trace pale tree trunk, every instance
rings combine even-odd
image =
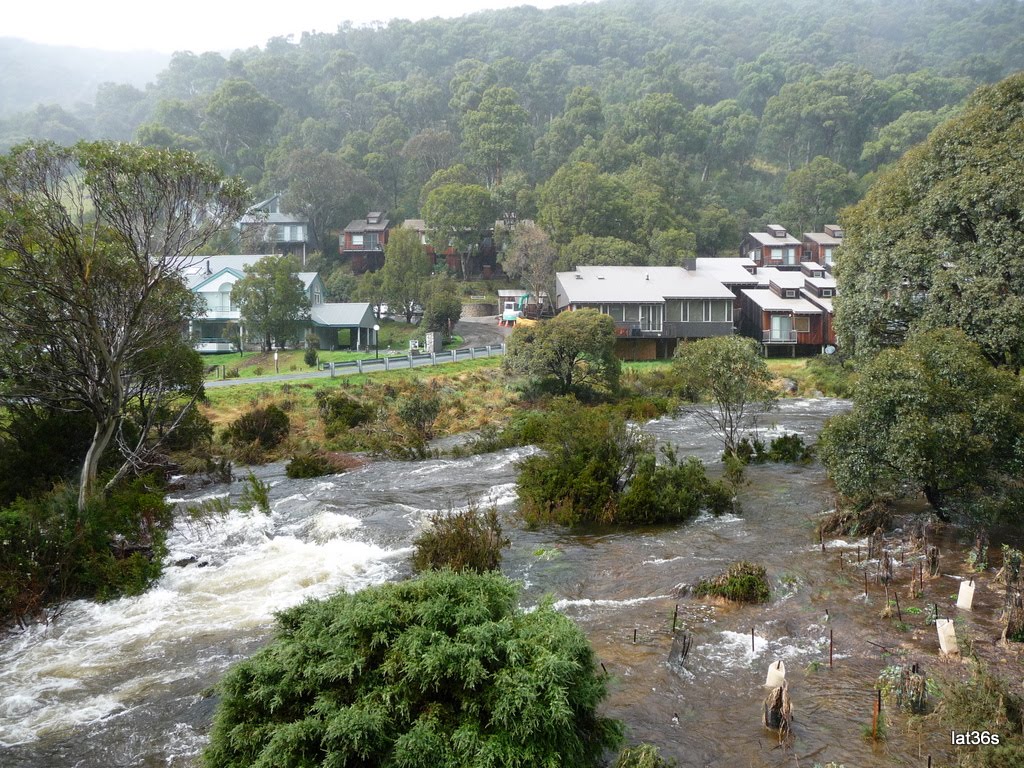
[[[81,469],[80,486],[78,500],[78,512],[84,512],[88,500],[92,495],[98,473],[99,462],[113,434],[117,424],[116,418],[109,418],[104,421],[98,421],[95,429],[94,435]]]

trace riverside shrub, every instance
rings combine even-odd
[[[480,510],[474,503],[466,509],[456,512],[432,514],[429,520],[431,526],[421,533],[414,542],[413,569],[418,572],[433,569],[449,568],[455,571],[473,571],[481,573],[500,569],[501,550],[509,545],[509,539],[503,536],[497,510],[493,505],[486,510]]]
[[[20,498],[0,511],[0,625],[31,617],[50,604],[76,598],[106,599],[141,593],[160,575],[162,559],[166,554],[165,538],[172,516],[172,508],[164,500],[162,490],[150,477],[123,484],[105,497],[91,499],[83,513],[77,509],[77,489],[64,485],[45,495],[30,499]]]
[[[227,432],[228,438],[234,445],[245,445],[257,443],[264,448],[272,448],[280,444],[288,436],[290,425],[287,414],[278,406],[271,404],[263,407],[256,407],[244,413],[229,426]]]
[[[603,752],[621,741],[621,723],[597,715],[597,706],[606,694],[605,677],[595,672],[595,656],[581,630],[546,603],[527,613],[518,608],[519,588],[500,574],[455,573],[447,570],[429,572],[414,580],[388,584],[302,604],[278,613],[276,638],[253,657],[235,665],[219,684],[222,696],[204,758],[206,768],[236,768],[267,764],[282,768],[319,765],[410,766],[445,768],[565,765],[583,768],[600,765]]]
[[[645,524],[680,522],[694,516],[703,508],[720,514],[731,506],[731,495],[722,483],[709,480],[700,461],[694,457],[681,462],[671,449],[663,449],[666,464],[658,466],[651,438],[628,424],[620,414],[609,408],[582,408],[572,401],[555,402],[548,418],[541,446],[544,450],[521,461],[517,490],[521,513],[529,526],[550,523],[570,525],[591,524]]]
[[[770,586],[764,566],[742,561],[730,566],[726,572],[712,579],[701,580],[694,589],[694,595],[698,597],[717,597],[736,602],[753,603],[761,603],[768,602],[770,595]]]

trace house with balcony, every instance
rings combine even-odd
[[[803,260],[817,263],[825,267],[827,271],[831,273],[834,262],[834,252],[842,244],[844,237],[844,231],[837,225],[825,225],[822,232],[803,233]]]
[[[269,253],[295,254],[305,263],[306,251],[309,240],[309,223],[306,217],[281,211],[281,193],[277,193],[251,207],[237,225],[243,244],[262,245],[264,250]]]
[[[752,260],[757,267],[771,266],[786,269],[798,269],[803,256],[803,245],[801,241],[789,234],[785,228],[774,224],[768,225],[765,232],[750,232],[743,238],[740,248],[740,256]]]
[[[203,300],[204,315],[190,324],[190,337],[196,340],[195,347],[200,353],[228,352],[236,350],[229,328],[238,328],[244,346],[246,339],[240,308],[232,297],[233,284],[245,276],[245,268],[257,262],[263,255],[226,255],[206,257],[186,269],[183,274],[186,286]],[[369,303],[325,303],[326,292],[323,281],[318,272],[295,272],[295,276],[302,282],[311,310],[309,330],[317,335],[321,349],[330,350],[342,348],[367,349],[376,343],[374,327],[376,319]]]
[[[368,271],[376,271],[383,266],[385,249],[391,224],[384,211],[369,212],[364,219],[352,220],[339,237],[339,251],[341,256],[350,260],[353,273],[358,275]]]
[[[836,291],[835,281],[819,263],[802,262],[798,271],[766,267],[756,271],[761,284],[756,288],[746,288],[741,291],[741,302],[739,332],[760,342],[766,356],[781,354],[811,354],[822,351],[825,346],[835,344],[832,301]]]
[[[672,357],[679,341],[732,334],[734,330],[736,294],[720,279],[722,273],[709,268],[700,268],[698,259],[691,259],[682,267],[652,266],[579,266],[574,271],[557,273],[554,305],[557,311],[570,311],[591,307],[613,318],[617,336],[616,353],[623,360],[648,360]],[[746,281],[751,275],[740,264],[734,264],[733,278]],[[708,261],[745,261],[712,259]],[[719,264],[722,270],[729,265]]]

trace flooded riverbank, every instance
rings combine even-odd
[[[874,642],[933,668],[938,663],[934,626],[927,624],[923,607],[936,602],[947,613],[961,565],[951,559],[925,587],[902,626],[878,616],[886,597],[872,580],[866,600],[854,552],[867,541],[829,541],[824,553],[813,535],[815,520],[831,503],[831,489],[820,465],[749,467],[738,514],[702,516],[686,526],[624,531],[524,530],[514,519],[516,461],[536,449],[523,448],[461,459],[373,463],[341,476],[289,481],[278,464],[257,472],[271,484],[272,516],[233,514],[202,528],[180,527],[170,539],[172,567],[148,594],[103,605],[73,602],[49,625],[39,624],[0,641],[0,762],[5,766],[195,766],[216,703],[209,690],[232,662],[248,656],[268,639],[275,611],[305,599],[407,576],[411,542],[430,513],[490,498],[506,516],[511,543],[502,571],[523,583],[525,606],[550,595],[558,608],[580,624],[612,679],[606,712],[627,722],[629,740],[653,742],[682,766],[772,766],[834,761],[860,767],[923,764],[920,755],[945,755],[949,733],[931,735],[919,743],[905,737],[875,744],[861,734],[870,725],[874,679],[898,656],[884,655]],[[770,604],[721,608],[678,596],[678,585],[712,576],[742,558],[766,565],[774,589]],[[781,750],[759,723],[766,668],[778,658],[786,662],[796,714],[794,742]],[[848,407],[842,400],[788,400],[762,425],[767,434],[796,431],[812,441],[827,417]],[[645,425],[646,432],[712,464],[721,449],[696,419],[685,414]],[[996,597],[981,591],[978,610],[968,620],[981,636],[993,633]],[[672,618],[678,603],[677,631],[692,637],[692,649],[683,663],[672,657]],[[902,584],[919,554],[905,552],[895,580]],[[835,666],[828,668],[830,630],[835,640]],[[214,486],[194,496],[226,493],[229,488]]]

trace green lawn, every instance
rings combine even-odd
[[[313,370],[304,363],[304,349],[278,350],[278,359],[275,364],[274,353],[248,352],[204,356],[204,363],[209,367],[218,366],[217,370],[210,371],[206,376],[207,380],[216,380],[222,377],[219,366],[225,366],[229,369],[238,368],[240,378],[267,376],[277,373],[307,372]],[[418,339],[423,343],[424,333],[420,327],[391,319],[381,321],[379,356],[407,354],[409,340]],[[319,352],[319,361],[324,362],[343,362],[374,357],[379,351],[372,348],[368,351],[364,350],[357,351],[343,350]],[[444,348],[457,348],[462,342],[461,337],[456,336]]]

